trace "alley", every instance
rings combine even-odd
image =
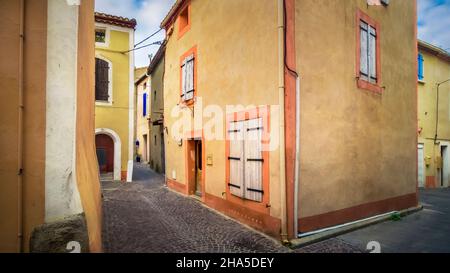
[[[173,252],[184,253],[201,252],[216,253],[220,252],[231,253],[243,252],[247,253],[264,252],[287,252],[288,250],[273,240],[254,232],[231,220],[225,218],[213,212],[201,205],[198,201],[180,196],[164,187],[164,178],[157,174],[138,165],[135,169],[135,183],[120,184],[113,182],[103,182],[104,206],[104,244],[105,252],[122,253],[169,253]]]
[[[246,253],[291,252],[276,241],[210,210],[194,199],[184,197],[167,189],[164,185],[164,177],[139,165],[135,167],[134,176],[135,182],[123,184],[116,182],[102,182],[104,200],[103,201],[103,233],[104,251],[108,253]],[[358,249],[337,239],[333,239],[295,251],[298,252],[359,252]]]

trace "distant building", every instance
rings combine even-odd
[[[164,84],[165,58],[165,44],[163,44],[154,57],[148,69],[147,73],[150,77],[150,83],[148,91],[148,98],[149,112],[149,151],[150,155],[149,160],[150,167],[158,173],[165,173],[165,140],[164,107]]]
[[[0,1],[0,22],[2,26],[2,41],[0,45],[1,104],[0,125],[0,252],[67,252],[71,251],[102,252],[101,232],[102,220],[100,187],[94,142],[94,0],[82,0],[79,5],[70,5],[71,1],[49,0]],[[67,244],[72,241],[77,241],[73,246]]]
[[[445,187],[450,187],[450,54],[446,51],[424,41],[419,41],[418,46],[418,69],[419,115],[418,174],[419,186],[428,188]]]
[[[108,179],[119,180],[131,182],[132,178],[134,149],[135,145],[134,140],[134,114],[135,110],[134,93],[134,54],[128,51],[134,48],[134,39],[136,20],[100,13],[95,13],[95,32],[96,46],[95,50],[96,72],[96,85],[95,90],[96,108],[95,115],[97,155],[101,174]]]
[[[280,0],[276,1],[242,0],[213,1],[177,0],[161,25],[166,31],[164,86],[164,121],[166,130],[166,179],[169,187],[184,194],[196,197],[206,205],[277,238],[292,239],[301,234],[417,205],[417,106],[416,47],[416,1],[345,0]],[[220,132],[211,137],[210,120],[217,118]],[[188,125],[178,130],[180,116],[185,117]]]
[[[147,74],[148,67],[143,68],[135,71],[141,75],[135,82],[136,96],[136,142],[136,160],[142,163],[148,164],[150,160],[149,143],[149,125],[150,121],[149,104],[149,92],[150,78]]]

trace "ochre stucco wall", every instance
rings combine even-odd
[[[77,170],[76,174],[78,187],[88,228],[89,242],[90,252],[102,252],[102,241],[101,237],[102,223],[101,197],[98,166],[95,147],[95,122],[94,117],[95,109],[94,105],[95,99],[95,64],[94,33],[94,0],[83,0],[79,10],[78,57],[77,72],[78,76],[77,91],[77,117],[76,140],[76,164]]]
[[[120,53],[129,49],[130,34],[126,32],[111,30],[109,47],[105,49],[96,46],[95,53],[95,57],[100,56],[108,60],[112,63],[112,84],[113,102],[112,106],[97,105],[95,109],[95,124],[96,128],[105,128],[113,130],[119,135],[122,146],[121,149],[121,171],[126,173],[127,169],[128,160],[132,160],[129,156],[129,111],[130,65],[130,59],[128,54]]]
[[[367,6],[366,0],[342,1],[325,0],[321,1],[307,0],[296,0],[296,37],[297,69],[301,78],[301,173],[299,191],[299,208],[300,218],[319,215],[368,203],[416,193],[416,101],[416,53],[415,30],[416,25],[415,8],[415,1],[407,0],[391,1],[389,7],[377,6]],[[378,94],[357,88],[355,67],[356,63],[356,13],[358,8],[380,23],[381,29],[379,35],[381,43],[381,66],[383,94]]]
[[[151,75],[150,94],[149,94],[151,118],[152,121],[157,121],[162,119],[164,114],[163,88],[164,66],[165,62],[163,57],[155,68]],[[163,172],[164,163],[164,159],[162,155],[163,149],[162,143],[163,132],[163,128],[157,124],[157,126],[150,124],[150,134],[149,138],[150,156],[150,161],[152,168],[158,172]]]
[[[45,100],[47,17],[47,0],[42,0],[26,1],[25,12],[25,33],[26,41],[24,45],[25,56],[24,61],[24,133],[23,137],[24,163],[23,187],[24,211],[23,221],[24,227],[24,234],[23,249],[27,252],[30,234],[34,227],[43,224],[45,215],[44,189],[45,169]],[[18,134],[19,37],[20,6],[19,1],[0,1],[0,21],[3,27],[0,36],[2,42],[0,46],[0,97],[0,106],[2,110],[0,117],[0,177],[1,184],[0,189],[0,252],[14,252],[19,251],[18,238],[18,190],[17,186]]]
[[[436,56],[424,50],[418,51],[423,55],[424,61],[424,80],[418,84],[419,96],[419,129],[422,129],[419,138],[419,143],[424,145],[424,156],[431,158],[427,167],[424,163],[425,169],[425,185],[429,187],[439,186],[441,182],[437,181],[440,170],[437,169],[436,162],[436,157],[441,155],[440,146],[434,144],[434,140],[436,132],[436,112],[437,90],[437,83],[450,79],[450,62]],[[450,144],[450,83],[446,83],[440,86],[439,97],[439,112],[438,135],[438,142],[442,142],[442,144]]]
[[[180,57],[193,47],[197,45],[197,97],[202,98],[203,108],[209,105],[216,105],[222,109],[225,114],[225,105],[241,105],[246,106],[253,105],[252,109],[260,105],[278,105],[278,79],[277,68],[278,64],[277,25],[277,1],[271,1],[249,0],[244,1],[238,0],[212,0],[206,1],[192,0],[191,5],[191,29],[178,40],[178,19],[174,25],[174,31],[167,44],[165,62],[164,95],[164,111],[165,125],[168,129],[166,136],[166,178],[171,179],[176,171],[176,181],[185,186],[185,142],[180,148],[171,131],[174,124],[177,119],[171,116],[172,111],[180,101]],[[213,166],[207,166],[203,172],[206,177],[206,193],[220,199],[225,199],[226,183],[225,170],[226,166],[225,149],[225,116],[219,117],[223,123],[223,133],[222,140],[206,140],[204,154],[213,156]],[[279,151],[277,147],[270,155],[270,215],[276,218],[280,218],[279,165]],[[271,122],[270,127],[277,128],[278,117],[270,117]],[[197,104],[195,108],[197,118],[202,107]],[[186,109],[182,111],[192,116],[190,109]],[[206,118],[202,121],[206,123],[210,120]]]

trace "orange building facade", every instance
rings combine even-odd
[[[417,84],[416,1],[402,0],[384,4],[380,1],[355,0],[347,1],[284,0],[260,1],[178,0],[161,25],[167,32],[164,79],[164,117],[166,132],[166,177],[169,188],[198,199],[208,206],[274,237],[286,240],[295,238],[300,234],[390,212],[417,206]]]

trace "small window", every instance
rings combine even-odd
[[[154,94],[154,101],[156,101],[156,95],[157,93],[155,89]]]
[[[377,39],[377,32],[375,28],[367,23],[361,20],[360,23],[360,78],[373,84],[377,84],[377,51],[376,47]]]
[[[178,23],[179,29],[179,33],[178,37],[181,38],[188,30],[189,32],[191,20],[190,15],[190,5],[188,4],[181,12],[178,19],[179,21],[179,25]]]
[[[95,42],[98,43],[106,43],[106,30],[104,29],[96,29],[95,32]]]
[[[147,83],[145,82],[143,86],[143,89],[146,90],[147,88]]]
[[[195,58],[194,54],[192,54],[187,57],[186,57],[182,63],[181,70],[181,75],[182,79],[181,82],[182,92],[181,96],[183,101],[188,101],[193,99],[195,91],[194,86],[195,88],[194,79],[195,81],[194,72]]]
[[[381,77],[380,46],[380,25],[369,16],[359,9],[357,11],[357,18],[355,28],[357,34],[356,47],[356,52],[357,56],[356,61],[356,70],[357,84],[358,88],[378,93],[382,93],[383,89],[381,86]]]
[[[97,58],[96,57],[95,72],[95,97],[96,101],[103,102],[109,102],[110,98],[109,92],[110,86],[110,69],[109,64],[107,61]]]
[[[418,77],[419,81],[423,81],[424,79],[424,59],[422,54],[419,54],[418,57]]]

